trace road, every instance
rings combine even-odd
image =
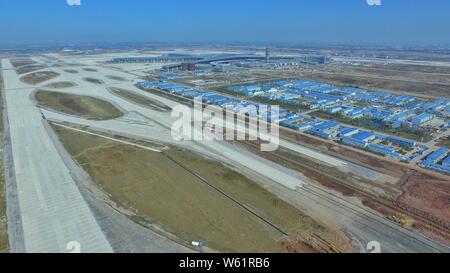
[[[152,152],[160,153],[163,152],[159,149],[153,148],[146,146],[141,145],[126,141],[120,140],[102,135],[100,134],[89,132],[85,130],[78,129],[71,127],[59,124],[56,124],[56,126],[75,131],[81,133],[99,137],[102,138],[115,142],[135,147],[140,149],[145,150]]]
[[[7,59],[2,61],[9,126],[9,133],[13,162],[14,163],[6,168],[14,168],[17,195],[8,191],[8,197],[16,196],[15,200],[8,198],[8,211],[15,210],[20,210],[21,226],[10,226],[10,240],[12,240],[12,252],[48,252],[52,253],[68,252],[67,243],[75,241],[80,244],[82,252],[112,252],[111,246],[96,221],[74,182],[69,171],[61,159],[45,129],[40,111],[34,106],[29,97],[33,89],[18,80],[18,76]],[[10,221],[11,225],[17,221]]]

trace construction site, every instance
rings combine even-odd
[[[0,208],[0,251],[21,252],[67,252],[67,245],[76,237],[84,252],[138,252],[189,253],[193,252],[286,253],[338,253],[367,252],[371,242],[380,242],[383,252],[448,252],[450,228],[449,176],[434,165],[447,167],[448,150],[439,150],[438,140],[447,137],[445,110],[449,107],[447,98],[424,98],[415,93],[399,95],[396,90],[383,92],[355,87],[337,85],[332,80],[320,82],[309,79],[312,70],[327,70],[339,63],[328,56],[314,55],[287,56],[274,53],[268,47],[255,54],[215,52],[204,49],[193,54],[191,50],[132,52],[71,54],[60,52],[2,59],[2,97],[5,106],[4,139],[5,190]],[[197,98],[207,106],[211,106],[221,112],[232,112],[236,120],[280,123],[279,148],[272,152],[263,152],[260,147],[263,140],[220,140],[204,141],[174,139],[171,130],[177,118],[172,115],[173,109],[181,105],[191,107]],[[387,129],[370,130],[359,123],[347,123],[359,110],[365,118],[383,114],[389,127],[397,121],[435,128],[427,142],[397,136]],[[267,105],[280,105],[281,110],[276,119],[260,109]],[[348,121],[332,117],[343,110]],[[407,111],[415,111],[404,118],[400,115]],[[243,111],[250,106],[256,111]]]

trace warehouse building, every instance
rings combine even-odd
[[[366,143],[372,140],[376,139],[376,135],[373,133],[365,131],[363,131],[353,136],[354,139],[361,141],[366,142]]]
[[[407,139],[399,137],[393,136],[389,136],[385,138],[387,139],[386,140],[396,145],[402,146],[410,148],[413,148],[417,146],[417,143],[414,141]]]
[[[359,133],[359,129],[355,128],[351,128],[345,127],[343,128],[341,128],[339,132],[339,136],[342,138],[343,137],[351,137]]]
[[[446,158],[442,163],[443,166],[446,167],[450,168],[450,156]]]
[[[411,122],[415,125],[420,125],[429,121],[433,120],[435,116],[433,114],[427,113],[423,113],[411,119]]]
[[[343,128],[344,133],[348,131],[348,133],[347,133],[349,136],[342,135],[341,138],[342,142],[349,145],[361,148],[367,148],[369,144],[369,141],[373,140],[377,138],[377,135],[373,133],[365,131],[361,131],[357,130],[360,132],[355,133],[354,128],[349,128],[349,130],[344,130]]]
[[[342,137],[341,139],[343,143],[360,148],[366,148],[368,144],[368,142],[356,139],[352,137]]]
[[[450,175],[450,157],[448,157],[449,153],[449,149],[445,148],[440,148],[440,149],[434,152],[427,157],[421,164],[421,166],[427,168]],[[441,160],[443,162],[440,164]]]
[[[404,121],[413,116],[414,114],[415,116],[415,111],[413,110],[409,110],[404,112],[403,112],[390,117],[389,119],[390,121],[396,123],[394,122]]]
[[[340,125],[338,122],[332,121],[326,121],[320,123],[316,125],[312,128],[308,130],[308,133],[325,138],[330,139],[337,136]]]
[[[402,157],[402,155],[397,152],[393,148],[378,144],[374,143],[370,143],[369,145],[368,143],[368,148],[370,151],[394,158],[399,159],[403,158]]]

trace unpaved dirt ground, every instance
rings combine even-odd
[[[434,219],[438,218],[440,221],[444,221],[448,225],[450,222],[450,180],[434,178],[427,175],[416,172],[412,172],[407,178],[403,188],[405,193],[397,200],[413,210],[419,210],[421,214]],[[412,224],[412,228],[419,231],[429,237],[447,244],[448,246],[450,243],[450,230],[436,229],[423,222],[416,222]]]
[[[13,67],[18,68],[22,66],[33,65],[37,63],[31,59],[27,58],[22,58],[24,59],[11,59],[10,61]]]
[[[43,69],[46,67],[42,65],[28,65],[26,66],[18,67],[16,70],[17,73],[20,74],[24,74],[32,72]]]
[[[336,237],[297,209],[274,196],[249,179],[218,163],[183,150],[172,148],[163,154],[145,151],[121,144],[114,143],[95,137],[72,132],[59,127],[55,129],[66,148],[99,185],[119,204],[136,212],[134,220],[149,222],[163,227],[185,241],[201,240],[214,249],[223,251],[246,252],[285,252],[289,250],[280,242],[285,236],[281,233],[241,207],[227,197],[192,174],[196,173],[257,213],[290,233],[303,235],[314,232],[323,238],[332,239]]]
[[[401,196],[399,200],[412,206],[428,212],[440,218],[445,219],[450,222],[450,180],[446,180],[434,178],[415,172],[407,178],[407,181],[404,187],[405,193]]]
[[[388,80],[400,80],[416,82],[431,83],[441,83],[446,84],[450,83],[449,75],[450,67],[426,66],[412,65],[382,64],[364,63],[360,65],[334,64],[333,63],[324,67],[323,71],[332,73],[376,78]]]
[[[105,120],[119,118],[124,114],[110,103],[93,97],[77,95],[41,90],[39,90],[35,95],[37,102],[40,107],[51,109],[55,111],[78,116],[89,119],[96,120]]]
[[[437,218],[450,222],[450,215],[448,211],[450,196],[450,181],[443,178],[433,177],[425,173],[414,171],[404,166],[373,157],[360,152],[354,151],[342,146],[335,146],[319,140],[311,138],[307,136],[299,135],[295,136],[288,132],[287,134],[291,139],[321,148],[321,150],[326,151],[335,156],[357,163],[365,165],[384,173],[400,178],[403,184],[393,185],[395,191],[401,190],[404,194],[397,196],[397,200],[417,210],[423,211]],[[331,182],[328,186],[333,187]]]
[[[403,94],[410,94],[420,96],[425,98],[434,97],[439,97],[450,98],[450,69],[447,67],[408,65],[363,65],[357,66],[338,64],[331,64],[316,66],[304,65],[295,69],[274,71],[268,70],[253,71],[250,73],[239,73],[231,77],[217,76],[204,76],[205,79],[217,79],[226,83],[221,85],[249,84],[257,82],[264,83],[264,82],[285,79],[298,79],[315,80],[334,83],[338,85],[359,87],[371,90],[386,90]],[[189,83],[190,79],[174,80],[180,83]]]
[[[54,78],[58,77],[60,74],[50,71],[44,71],[40,72],[36,72],[28,74],[20,78],[20,80],[28,84],[35,85],[36,85]]]
[[[371,68],[376,69],[381,69],[389,71],[408,72],[428,74],[446,74],[450,75],[450,67],[438,66],[415,65],[409,64],[389,64],[387,65],[374,65],[370,66]]]
[[[319,72],[307,76],[304,78],[328,82],[332,82],[341,85],[352,86],[364,88],[371,90],[387,90],[405,94],[415,95],[425,97],[439,97],[450,98],[450,84],[420,82],[409,80],[385,79],[376,77],[334,73],[323,73]]]
[[[396,200],[412,207],[414,214],[410,213],[394,205],[391,201],[378,199],[376,196],[364,194],[361,194],[361,188],[364,184],[362,180],[360,186],[351,185],[348,188],[347,182],[343,183],[338,179],[351,179],[325,169],[310,169],[311,163],[304,159],[300,158],[296,159],[297,165],[283,159],[274,156],[274,154],[292,159],[297,158],[287,153],[280,150],[274,153],[262,153],[261,156],[289,168],[300,171],[314,183],[314,182],[339,192],[346,196],[351,196],[358,197],[364,205],[375,210],[395,222],[407,228],[418,232],[443,243],[450,244],[450,233],[443,228],[434,225],[438,216],[442,217],[442,215],[434,215],[432,210],[423,210],[430,214],[433,222],[429,222],[427,217],[422,218],[423,214],[422,208],[424,200],[433,200],[429,196],[423,195],[417,198],[419,202],[413,203],[408,200],[403,199],[399,196]],[[445,200],[447,195],[446,190],[436,189],[431,185],[430,190],[439,192],[439,196]],[[246,148],[256,153],[260,151],[248,145]],[[414,213],[419,213],[421,215],[418,219]],[[304,166],[298,165],[298,163],[307,164]],[[407,181],[404,185],[409,185]],[[424,191],[427,190],[425,185]],[[414,184],[410,187],[414,188]],[[416,211],[420,208],[420,212]],[[336,242],[334,245],[337,246]]]

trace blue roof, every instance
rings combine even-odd
[[[427,160],[431,161],[435,161],[439,160],[443,157],[448,154],[448,148],[440,148],[427,157]]]
[[[339,127],[340,124],[338,122],[334,121],[327,121],[319,124],[313,129],[318,130],[325,130],[334,128]]]
[[[369,138],[371,138],[377,136],[373,133],[365,131],[363,131],[354,136],[352,138],[362,141],[363,141]]]
[[[433,114],[427,113],[423,113],[411,119],[412,122],[415,123],[420,123],[424,121],[432,119],[434,116]]]
[[[345,135],[352,132],[359,131],[359,129],[355,128],[343,127],[345,128],[340,129],[339,133],[341,134],[339,135]]]
[[[446,158],[442,163],[442,165],[447,166],[449,166],[450,168],[450,156]]]
[[[450,167],[445,166],[429,162],[429,161],[423,163],[424,167],[428,168],[441,172],[445,173],[450,175]]]

